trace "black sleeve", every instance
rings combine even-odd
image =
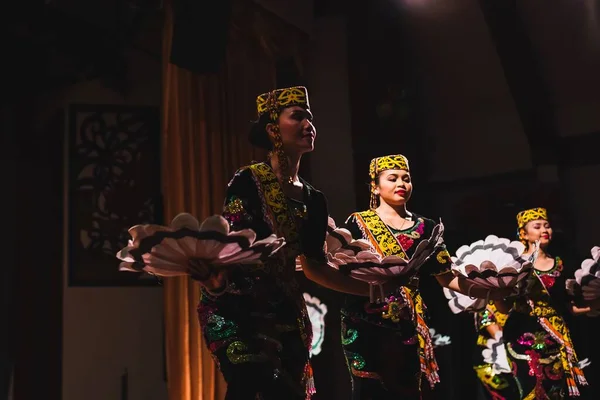
[[[328,218],[327,202],[325,196],[319,191],[313,189],[307,204],[308,212],[308,218],[304,223],[301,234],[302,246],[303,253],[306,257],[326,263],[326,258],[324,249]]]
[[[262,204],[256,184],[253,179],[251,169],[245,168],[237,171],[228,186],[223,208],[223,217],[229,222],[231,230],[236,231],[244,229],[253,229],[257,235],[257,240],[263,239],[272,233],[271,228],[265,220],[262,208]]]
[[[354,240],[365,239],[365,238],[361,229],[357,221],[356,213],[352,213],[347,219],[343,227],[344,228],[348,230],[351,234]]]

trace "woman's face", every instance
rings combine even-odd
[[[374,193],[379,196],[381,202],[384,202],[393,206],[400,206],[407,203],[411,196],[413,188],[410,173],[404,170],[388,170],[382,172],[379,176],[378,182],[376,185]]]
[[[532,221],[528,222],[522,230],[521,235],[522,239],[526,240],[529,245],[533,245],[538,239],[541,247],[546,247],[551,242],[552,238],[552,229],[549,222],[543,219],[539,219]]]
[[[278,123],[284,151],[289,154],[301,154],[313,151],[316,134],[316,129],[312,122],[313,118],[312,113],[308,110],[298,106],[284,108],[280,113]],[[273,124],[268,124],[267,130],[273,142],[275,133]]]

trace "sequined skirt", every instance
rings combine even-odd
[[[228,384],[228,395],[235,390],[237,394],[229,397],[242,399],[251,398],[259,394],[266,399],[277,398],[304,399],[310,391],[307,387],[311,381],[308,349],[305,329],[311,330],[310,322],[297,307],[304,302],[299,299],[293,299],[278,289],[276,285],[264,279],[252,283],[252,290],[245,290],[235,294],[228,293],[218,297],[212,297],[204,293],[198,308],[198,313],[204,340],[224,376]]]
[[[537,398],[562,399],[566,396],[566,384],[560,351],[560,344],[540,326],[536,317],[518,312],[512,312],[509,317],[505,326],[504,333],[508,356],[515,366],[515,373],[522,392],[523,399],[532,400]]]
[[[394,324],[394,329],[390,329],[390,322],[386,321],[386,325],[378,325],[348,310],[342,310],[342,344],[348,367],[353,379],[354,399],[396,398],[401,395],[403,399],[419,398],[421,374],[418,341],[414,324],[409,320],[403,319]]]

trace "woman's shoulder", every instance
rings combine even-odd
[[[348,218],[348,219],[353,218],[369,218],[378,217],[377,213],[374,211],[370,209],[366,210],[353,212]]]
[[[310,197],[325,198],[325,196],[323,192],[315,187],[314,185],[302,178],[301,177],[301,182],[305,187]]]
[[[239,180],[243,180],[252,179],[252,169],[257,167],[265,163],[253,163],[246,165],[239,168],[234,174],[231,179],[229,183],[229,187],[234,182]]]

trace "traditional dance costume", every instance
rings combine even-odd
[[[269,163],[256,163],[239,169],[229,184],[223,214],[233,230],[253,229],[259,240],[272,234],[285,238],[286,246],[260,266],[239,266],[234,268],[228,278],[228,285],[218,293],[203,290],[198,312],[205,340],[228,384],[227,399],[307,399],[315,392],[309,357],[312,330],[303,297],[295,278],[295,260],[299,253],[325,263],[324,245],[328,216],[325,196],[302,179],[304,198],[300,201],[287,197]],[[277,123],[279,111],[290,106],[309,107],[307,91],[303,86],[277,90],[258,96],[257,103],[259,116],[268,113],[272,122]],[[274,146],[282,165],[281,136],[275,139]],[[261,133],[255,129],[253,134]]]
[[[370,399],[421,399],[421,381],[423,377],[432,388],[439,381],[438,368],[434,354],[432,341],[427,323],[426,307],[419,292],[419,276],[423,274],[439,274],[447,272],[452,264],[446,248],[442,245],[421,268],[410,272],[405,276],[399,278],[399,285],[392,293],[374,303],[362,297],[347,295],[342,311],[342,344],[349,369],[352,376],[354,399]],[[375,211],[377,199],[372,193],[371,210],[354,213],[347,219],[346,227],[354,237],[369,240],[373,251],[382,256],[396,255],[405,258],[410,258],[418,244],[424,239],[429,239],[436,222],[412,213],[413,225],[407,229],[397,230],[386,224]],[[370,173],[373,189],[379,172],[393,169],[408,170],[408,161],[403,155],[376,158],[371,162]]]
[[[567,302],[562,261],[557,257],[552,268],[546,271],[534,270],[529,280],[526,292],[516,300],[505,326],[504,334],[509,358],[516,366],[516,376],[522,389],[522,398],[527,400],[540,399],[562,399],[568,396],[579,396],[578,385],[587,385],[587,381],[578,365],[578,359],[571,338],[569,330],[563,318]],[[542,219],[547,221],[547,211],[541,207],[520,212],[517,216],[519,230],[523,229],[528,222]]]

